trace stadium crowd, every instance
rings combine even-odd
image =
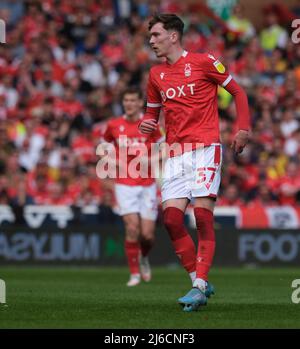
[[[148,44],[148,17],[155,12],[175,12],[184,20],[186,27],[184,45],[187,51],[209,52],[218,57],[248,94],[252,118],[252,138],[243,155],[235,156],[229,148],[235,129],[235,107],[231,96],[221,87],[219,91],[220,124],[224,154],[222,182],[218,205],[300,205],[300,46],[291,41],[291,22],[300,8],[288,9],[282,5],[270,5],[264,9],[264,26],[258,29],[247,18],[243,7],[233,0],[227,12],[219,13],[210,5],[214,2],[208,0],[207,5],[186,1],[163,0],[159,1],[133,0],[86,0],[2,1],[0,6],[0,18],[6,21],[6,44],[0,44],[0,204],[64,204],[82,207],[91,204],[114,205],[112,180],[99,180],[95,170],[98,159],[96,150],[108,119],[122,114],[121,95],[127,86],[139,86],[145,94],[149,68],[157,62]]]

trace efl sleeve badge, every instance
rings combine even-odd
[[[218,60],[217,60],[213,63],[215,67],[219,73],[223,73],[225,72],[225,68],[223,64]]]

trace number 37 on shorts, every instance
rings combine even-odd
[[[193,197],[216,197],[219,189],[221,178],[221,174],[222,152],[220,144],[213,144],[213,145],[196,149],[196,150],[190,152],[184,153],[180,156],[168,159],[165,168],[166,169],[162,187],[162,197],[163,201],[175,198],[181,198],[185,197],[189,199]]]

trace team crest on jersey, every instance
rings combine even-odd
[[[213,64],[219,73],[223,73],[225,72],[225,68],[223,64],[218,60],[216,60]]]
[[[186,77],[192,76],[191,75],[191,73],[192,71],[190,63],[189,63],[185,64],[185,66],[184,73]]]
[[[122,124],[119,128],[120,132],[122,132],[126,129],[125,128]]]
[[[163,71],[161,74],[160,72],[160,77],[162,81],[164,77],[164,75]]]

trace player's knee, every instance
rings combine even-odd
[[[207,226],[205,225],[210,224],[213,222],[213,212],[210,210],[206,208],[202,207],[196,207],[194,208],[194,212],[196,224],[197,227]]]
[[[138,238],[139,233],[139,229],[138,224],[136,224],[132,222],[128,222],[126,225],[126,233],[127,237],[133,240],[137,240]]]
[[[198,231],[201,235],[201,238],[207,240],[213,240],[215,239],[214,232],[214,221],[213,212],[208,209],[200,207],[195,207],[194,210],[196,225]]]
[[[166,228],[169,232],[180,229],[183,225],[184,221],[184,214],[182,211],[175,207],[168,207],[164,210],[163,221],[164,219],[164,224]]]
[[[149,245],[153,245],[154,241],[154,237],[153,234],[151,235],[142,235],[141,238],[141,242],[143,242],[145,244]]]

